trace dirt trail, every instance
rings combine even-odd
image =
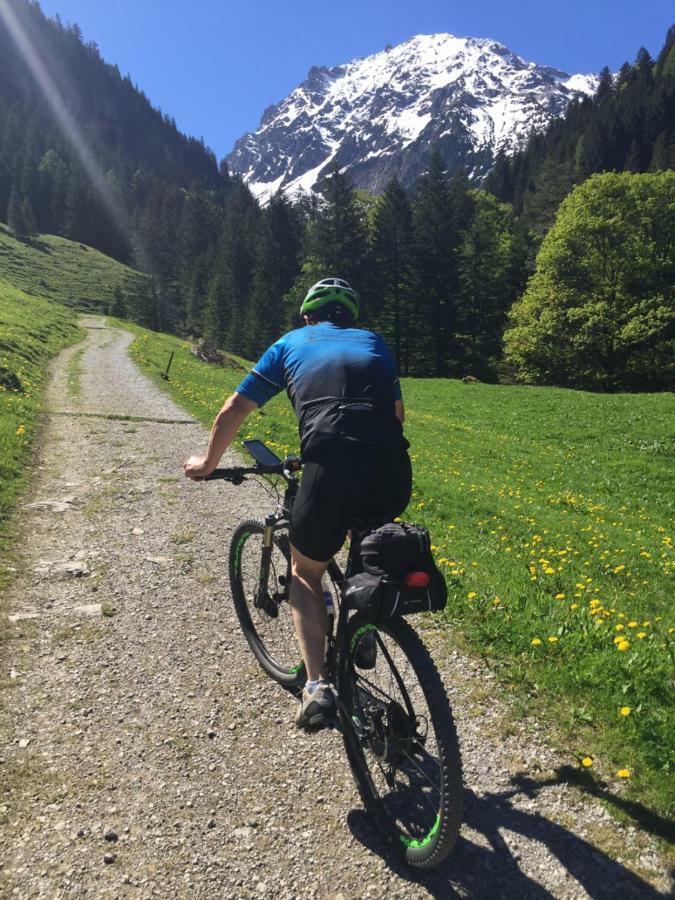
[[[11,629],[3,650],[0,767],[0,897],[355,898],[359,897],[652,898],[669,889],[665,865],[652,841],[631,827],[617,825],[600,803],[556,780],[553,770],[568,759],[546,746],[535,721],[513,725],[503,704],[497,705],[489,672],[452,649],[450,634],[427,631],[457,715],[466,769],[466,824],[453,858],[431,875],[419,877],[392,862],[361,808],[337,733],[306,736],[293,729],[294,700],[263,677],[238,630],[226,584],[226,547],[236,521],[267,509],[267,496],[257,486],[193,485],[180,476],[179,462],[204,445],[205,432],[140,373],[125,353],[132,336],[89,317],[87,342],[63,353],[55,367],[35,479],[23,513],[17,580],[2,604],[2,629]]]

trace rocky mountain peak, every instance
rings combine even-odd
[[[378,194],[393,175],[410,187],[424,170],[432,146],[439,149],[451,173],[464,166],[471,179],[480,180],[490,169],[500,148],[510,153],[521,147],[532,129],[543,130],[551,119],[564,113],[571,100],[593,93],[598,83],[595,75],[570,75],[557,69],[528,62],[494,39],[461,38],[446,33],[415,36],[401,44],[336,67],[312,66],[305,81],[280,103],[265,110],[259,129],[240,138],[227,160],[232,171],[239,174],[263,202],[281,186],[290,194],[312,190],[334,164],[347,170],[355,186]]]

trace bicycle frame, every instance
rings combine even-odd
[[[286,469],[281,473],[287,483],[283,499],[278,505],[276,511],[265,516],[260,572],[255,604],[259,608],[263,608],[267,600],[267,589],[274,539],[274,532],[280,526],[287,527],[290,523],[292,509],[299,487],[297,476]],[[338,612],[335,630],[327,635],[326,669],[333,682],[334,678],[335,640],[338,634],[343,634],[347,609],[346,604],[342,603],[342,587],[345,577],[335,559],[331,557],[327,566],[327,574],[338,588],[337,602]],[[289,558],[286,580],[285,590],[290,592],[291,578],[291,562]],[[348,570],[351,563],[352,549],[350,543]]]
[[[269,602],[267,590],[275,532],[280,526],[289,527],[293,505],[299,489],[298,473],[302,467],[302,461],[296,456],[289,456],[275,464],[264,463],[259,460],[257,467],[216,470],[204,480],[226,479],[237,485],[243,481],[246,475],[275,475],[283,477],[286,483],[283,499],[279,502],[275,511],[266,515],[264,519],[263,543],[258,585],[254,602],[257,608],[264,610]],[[333,632],[327,634],[326,670],[330,679],[334,681],[335,641],[338,636],[347,635],[347,604],[343,602],[342,592],[345,579],[354,572],[362,528],[356,527],[352,532],[345,574],[341,570],[334,557],[330,559],[327,566],[327,574],[338,588],[337,595],[338,614]],[[284,588],[284,593],[287,600],[292,578],[290,554]],[[256,457],[254,449],[246,448]]]

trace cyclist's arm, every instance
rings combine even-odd
[[[216,417],[213,424],[207,451],[204,456],[192,456],[182,465],[186,476],[192,479],[198,479],[210,474],[217,466],[223,454],[234,438],[239,428],[249,413],[258,408],[259,404],[253,401],[239,393],[235,393],[229,397]]]
[[[395,399],[395,414],[399,421],[403,424],[405,420],[405,414],[404,403],[402,399]]]

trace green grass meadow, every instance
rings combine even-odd
[[[448,635],[485,657],[522,710],[538,716],[551,739],[566,748],[580,772],[605,783],[609,791],[632,797],[645,812],[672,813],[674,728],[672,578],[673,475],[675,398],[672,394],[601,395],[550,388],[493,386],[432,379],[405,379],[403,386],[415,479],[414,494],[405,518],[430,527],[436,556],[449,584]],[[133,328],[139,337],[130,350],[135,360],[182,405],[207,425],[246,371],[247,363],[232,357],[231,366],[220,369],[196,361],[183,341]],[[295,416],[284,394],[244,422],[240,435],[263,438],[279,453],[298,450]],[[173,349],[175,353],[168,384],[159,378]]]
[[[17,241],[6,226],[0,223],[0,279],[31,296],[52,300],[67,306],[106,311],[118,285],[125,294],[134,295],[145,282],[147,278],[134,270],[108,257],[94,248],[52,235],[39,235],[30,241]]]
[[[77,326],[75,311],[45,299],[30,296],[0,278],[0,551],[11,550],[11,539],[8,535],[8,522],[10,511],[25,486],[30,448],[36,432],[41,404],[41,396],[48,361],[61,349],[77,340],[81,333]]]

